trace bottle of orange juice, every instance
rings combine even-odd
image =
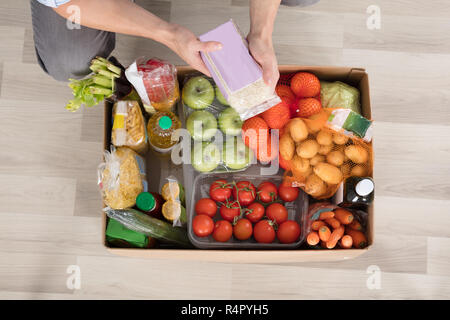
[[[172,141],[172,136],[175,131],[181,127],[181,123],[177,116],[173,112],[167,111],[157,111],[148,121],[147,129],[149,137],[149,141],[151,145],[156,151],[161,153],[165,153],[171,150],[178,141]]]

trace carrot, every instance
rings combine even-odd
[[[331,233],[330,229],[326,226],[322,226],[319,230],[319,237],[321,240],[325,242],[328,241],[331,235]]]
[[[352,237],[349,235],[344,235],[341,239],[339,243],[342,248],[347,249],[352,247],[352,242],[353,244]]]
[[[347,210],[338,208],[340,209],[338,209],[335,210],[335,218],[341,222],[341,223],[346,225],[351,223],[352,222],[354,218],[351,212]]]
[[[330,236],[329,240],[327,241],[332,241],[337,243],[342,237],[344,234],[345,229],[344,226],[339,226],[338,228],[334,229]]]
[[[362,226],[358,221],[354,219],[348,226],[350,229],[358,231],[363,231],[363,227]]]
[[[321,228],[319,227],[326,226],[326,223],[323,221],[317,220],[313,222],[312,221],[311,228],[312,230],[317,231]]]
[[[330,219],[326,219],[325,222],[333,228],[335,229],[341,226],[341,224],[338,219],[332,218],[328,218]]]
[[[330,240],[328,240],[325,245],[326,245],[326,248],[331,249],[333,249],[336,245],[338,241]]]
[[[322,212],[319,217],[319,220],[323,220],[327,219],[332,218],[335,216],[335,213],[331,211],[325,211],[327,212]]]
[[[363,248],[367,246],[368,244],[366,236],[361,231],[353,230],[347,227],[345,232],[346,234],[351,236],[353,244],[352,244],[354,248]]]
[[[320,241],[318,233],[314,231],[311,231],[307,236],[307,243],[312,246],[317,245],[319,242]]]

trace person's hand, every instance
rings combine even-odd
[[[200,51],[209,52],[219,50],[222,48],[222,44],[219,42],[210,41],[208,42],[202,42],[189,30],[181,26],[172,24],[171,39],[168,41],[167,46],[180,56],[184,61],[197,70],[203,73],[208,76],[211,76],[209,72],[200,55]]]
[[[250,52],[255,60],[259,63],[262,68],[263,72],[263,78],[265,83],[270,86],[274,89],[278,81],[280,74],[279,75],[278,65],[275,53],[273,47],[271,38],[265,38],[250,34],[247,37]]]

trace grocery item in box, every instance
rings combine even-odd
[[[145,57],[140,57],[126,69],[125,74],[128,80],[134,87],[138,93],[144,105],[144,107],[147,113],[152,114],[158,111],[171,111],[179,98],[179,88],[175,66],[167,62],[154,58],[149,59]]]
[[[360,94],[359,90],[347,84],[340,81],[330,82],[325,81],[321,81],[321,101],[324,108],[340,108],[349,109],[361,115],[360,98]]]
[[[178,118],[173,112],[167,111],[158,111],[152,115],[147,125],[147,129],[149,136],[149,141],[154,150],[161,153],[165,153],[170,151],[174,147],[177,141],[171,138],[177,129],[181,128],[181,123]]]
[[[114,105],[112,110],[113,124],[111,136],[112,144],[117,147],[126,146],[139,153],[145,153],[148,147],[147,142],[147,135],[144,117],[143,117],[138,101],[117,101]]]
[[[185,201],[185,193],[184,188],[173,175],[166,178],[166,182],[161,189],[161,194],[163,198],[166,202],[162,205],[162,213],[165,219],[173,223],[173,226],[180,226],[185,225],[187,221],[186,216],[186,211],[184,207]]]
[[[353,111],[348,109],[337,109],[332,111],[327,121],[326,125],[332,129],[343,133],[348,136],[353,137],[361,138],[366,142],[370,142],[373,135],[373,131],[372,122],[364,117]]]
[[[154,239],[143,234],[127,228],[116,220],[110,218],[107,225],[106,234],[106,239],[110,245],[117,247],[123,247],[130,248],[128,247],[146,248],[150,248],[154,246],[156,242]]]
[[[280,139],[280,154],[289,164],[290,170],[285,171],[285,180],[293,185],[297,186],[316,199],[325,199],[331,197],[335,194],[343,180],[351,176],[372,176],[372,145],[356,137],[351,137],[340,131],[336,131],[325,125],[332,109],[323,109],[321,112],[308,119],[292,118],[285,127],[284,132]]]
[[[144,159],[131,149],[127,147],[122,147],[116,148],[112,146],[110,152],[105,150],[104,157],[104,162],[99,165],[98,172],[98,184],[102,193],[104,203],[108,206],[114,209],[132,208],[136,203],[136,197],[142,192],[147,190],[147,184],[145,170]]]
[[[264,83],[262,73],[262,69],[249,53],[248,44],[238,29],[234,22],[231,20],[204,34],[198,38],[202,41],[216,41],[221,42],[223,46],[221,50],[210,52],[201,52],[202,58],[225,99],[239,114],[242,120],[248,119],[264,111],[281,102],[280,98],[274,93],[272,88]]]

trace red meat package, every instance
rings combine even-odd
[[[176,69],[174,65],[156,58],[152,58],[140,57],[126,69],[125,74],[127,78],[137,91],[144,105],[145,110],[151,115],[157,111],[171,111],[178,100],[180,95]]]

